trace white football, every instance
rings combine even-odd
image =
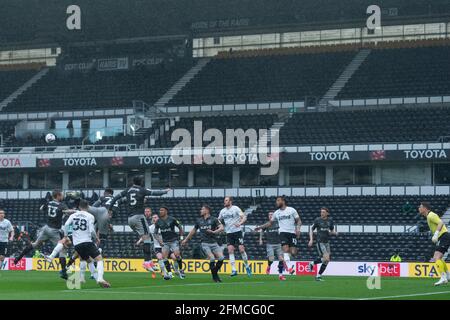
[[[45,137],[45,141],[48,143],[52,143],[56,140],[56,136],[52,133],[48,133]]]

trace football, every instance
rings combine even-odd
[[[52,133],[48,133],[45,137],[45,141],[50,144],[51,143],[55,142],[56,138],[56,136]]]

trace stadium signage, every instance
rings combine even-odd
[[[145,57],[143,58],[134,58],[132,61],[132,65],[133,67],[146,66],[151,66],[161,64],[164,60],[164,58],[160,57]]]
[[[68,167],[79,166],[83,167],[86,166],[97,166],[97,163],[96,158],[65,158],[63,159],[62,159],[64,163],[64,166]]]
[[[438,277],[434,263],[400,263],[378,262],[346,262],[332,261],[327,268],[327,275],[340,276],[356,276],[367,277],[377,275],[383,277]],[[25,270],[48,271],[55,271],[60,270],[60,262],[56,260],[50,263],[42,258],[25,258],[15,267],[10,258],[6,258],[6,270]],[[107,258],[105,261],[105,272],[146,272],[142,265],[142,259],[133,259]],[[209,274],[209,260],[185,259],[182,263],[186,273]],[[291,261],[291,266],[295,267],[296,274],[310,276],[315,273],[310,273],[307,267],[308,262],[304,261]],[[251,260],[250,264],[253,274],[264,274],[267,267],[267,261]],[[227,274],[231,271],[229,261],[225,260],[221,273]],[[245,273],[245,267],[242,261],[236,261],[238,272]],[[278,265],[275,263],[271,265],[270,274],[278,275]],[[78,260],[75,265],[78,265]]]
[[[86,71],[92,69],[94,66],[94,62],[90,61],[91,62],[85,62],[75,63],[65,64],[64,67],[64,71]]]
[[[448,158],[446,150],[441,149],[439,150],[406,150],[404,151],[406,160],[407,159],[446,159]]]
[[[172,156],[140,156],[139,159],[139,164],[142,165],[152,165],[159,164],[157,165],[170,164],[174,164],[174,161]]]
[[[128,70],[129,66],[129,62],[128,57],[124,57],[120,58],[104,59],[99,59],[97,63],[97,70],[100,71],[105,71],[124,70]]]
[[[311,161],[339,161],[350,160],[350,157],[348,152],[313,152],[309,153],[311,157]]]
[[[35,158],[31,157],[23,157],[25,158],[19,157],[3,157],[5,158],[0,157],[0,168],[6,169],[21,168],[29,168],[34,167],[36,166],[35,162]]]
[[[282,153],[281,161],[285,163],[298,163],[321,162],[328,162],[371,161],[398,161],[411,160],[422,161],[445,160],[450,159],[450,149],[424,149],[420,150],[398,150],[352,151],[320,152],[294,152]]]

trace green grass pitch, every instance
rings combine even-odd
[[[152,280],[150,273],[109,273],[104,277],[111,283],[112,287],[108,289],[103,289],[97,286],[95,281],[87,279],[90,273],[86,273],[87,283],[80,289],[69,290],[64,280],[60,279],[57,272],[17,271],[0,271],[0,300],[15,299],[24,299],[39,300],[43,299],[84,300],[126,299],[197,300],[209,299],[216,300],[229,300],[302,299],[365,300],[388,299],[433,299],[450,300],[450,285],[439,287],[432,286],[436,279],[420,278],[381,278],[381,289],[368,290],[366,283],[367,277],[324,277],[325,282],[317,282],[310,276],[289,276],[285,282],[280,282],[276,276],[256,275],[249,278],[245,275],[231,278],[227,275],[222,275],[223,282],[219,284],[212,282],[209,275],[201,274],[188,274],[185,280],[175,278],[167,282],[159,276]]]

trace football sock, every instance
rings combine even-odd
[[[284,253],[284,260],[286,264],[287,268],[289,268],[290,258],[290,254],[288,253]]]
[[[446,277],[445,267],[445,263],[442,259],[435,261],[437,268],[438,272],[441,277],[444,276]]]
[[[214,259],[211,259],[209,264],[210,266],[210,270],[212,274],[215,274],[216,270],[215,269],[216,266],[215,261]]]
[[[236,271],[236,267],[235,256],[234,254],[229,254],[229,258],[232,270],[234,272]]]
[[[178,257],[177,257],[176,261],[178,265],[178,269],[182,270],[183,269],[183,265],[182,262],[183,264],[182,257],[180,256]]]
[[[56,258],[59,254],[63,248],[63,244],[62,243],[58,243],[53,250],[49,257],[52,259]]]
[[[66,258],[64,257],[60,257],[59,260],[61,266],[61,270],[64,272],[66,272]]]
[[[95,278],[96,274],[96,267],[94,262],[90,262],[89,265],[89,269],[91,276],[94,276]],[[98,263],[97,266],[98,268]]]
[[[104,264],[103,260],[101,260],[97,262],[97,281],[99,282],[104,281],[103,277],[104,271]]]
[[[151,244],[149,243],[144,243],[143,248],[144,258],[145,262],[147,262],[151,261]]]
[[[220,270],[222,266],[224,261],[224,257],[220,257],[222,258],[219,258],[216,264],[215,268],[215,272],[218,273]]]
[[[23,250],[16,258],[17,261],[21,260],[26,254],[33,250],[33,246],[30,244],[26,246]]]
[[[322,275],[326,268],[328,263],[322,263],[322,264],[319,271],[319,275]]]
[[[79,264],[80,270],[80,281],[85,281],[85,274],[87,266],[87,262],[85,261],[80,261],[80,266]]]
[[[284,274],[283,273],[284,266],[284,262],[283,261],[279,261],[278,264],[278,270],[280,275]]]
[[[246,267],[250,266],[249,265],[248,262],[248,258],[246,252],[242,252],[244,253],[241,253],[241,256]]]
[[[164,260],[158,260],[159,266],[159,267],[164,275],[166,276],[167,274],[166,267],[164,265]]]
[[[170,263],[166,258],[164,261],[165,268],[169,274],[171,272],[171,268]]]
[[[76,259],[74,256],[71,256],[71,257],[68,262],[66,266],[66,268],[69,268],[73,263],[74,265],[74,263]]]

